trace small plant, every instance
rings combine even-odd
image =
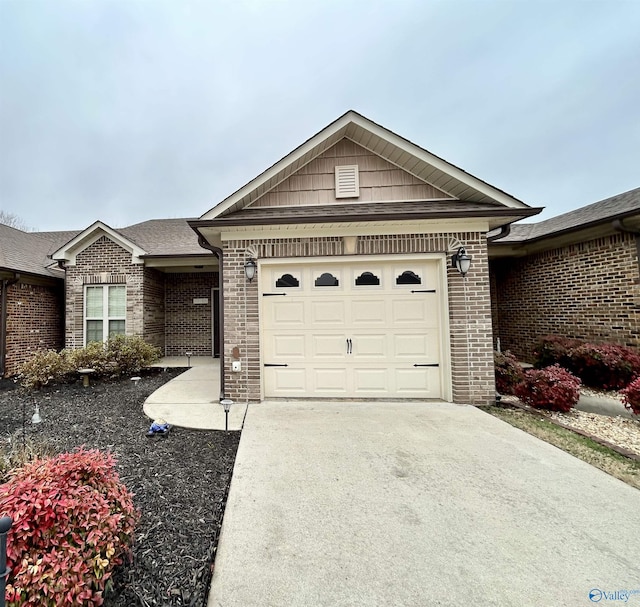
[[[14,523],[8,535],[7,563],[11,570],[6,589],[7,607],[31,606],[54,607],[65,605],[96,607],[103,603],[102,594],[109,586],[113,569],[128,553],[138,515],[134,508],[131,494],[119,480],[113,456],[96,450],[80,450],[32,462],[11,473],[9,481],[0,486],[0,516],[12,516]]]
[[[625,388],[621,392],[624,406],[634,414],[640,416],[640,376],[639,376]]]
[[[513,394],[516,386],[524,379],[524,372],[517,360],[515,356],[508,351],[503,352],[505,353],[494,352],[495,379],[497,392],[502,395]]]
[[[543,369],[533,369],[526,371],[524,380],[515,389],[515,393],[522,402],[535,408],[553,411],[568,412],[577,404],[580,394],[581,380],[557,364]]]
[[[145,342],[141,337],[135,336],[131,336],[117,335],[108,340],[105,347],[105,354],[112,371],[116,374],[135,373],[157,361],[161,355],[160,349]]]
[[[48,442],[31,437],[24,437],[22,431],[17,431],[5,441],[7,442],[0,443],[0,485],[9,479],[10,472],[40,458],[50,456],[54,454],[54,449]]]

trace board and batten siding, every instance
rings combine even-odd
[[[359,196],[350,200],[365,202],[447,199],[453,198],[444,192],[428,184],[348,139],[343,139],[251,204],[250,208],[281,206],[301,206],[329,204],[336,202],[344,204],[345,198],[336,199],[335,180],[335,166],[357,165],[359,176]]]

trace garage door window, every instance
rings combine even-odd
[[[314,283],[316,287],[326,287],[339,286],[339,280],[333,274],[329,273],[323,273],[317,278]]]
[[[397,276],[396,281],[396,285],[413,285],[422,283],[421,277],[412,271],[406,269],[401,275]]]
[[[355,280],[355,286],[369,286],[380,285],[380,280],[378,276],[369,271],[365,271],[359,276]]]
[[[294,288],[299,287],[299,280],[291,274],[286,273],[276,280],[275,286],[281,288]]]

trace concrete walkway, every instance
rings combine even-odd
[[[474,407],[448,404],[393,403],[269,402],[249,407],[239,447],[213,575],[208,607],[441,606],[591,606],[590,593],[635,590],[626,604],[640,606],[640,517],[640,491]]]
[[[604,396],[596,396],[581,394],[579,401],[576,405],[576,409],[586,412],[595,413],[612,417],[620,416],[627,418],[635,418],[631,411],[627,410],[621,402],[616,399]]]
[[[223,407],[219,404],[220,386],[219,359],[208,357],[190,357],[191,368],[162,386],[148,397],[143,406],[144,413],[152,420],[163,419],[170,424],[181,427],[208,430],[225,430],[225,415]],[[228,430],[240,430],[246,413],[246,403],[233,403],[228,418]],[[187,357],[165,357],[152,366],[166,368],[187,366]]]

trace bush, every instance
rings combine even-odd
[[[0,443],[0,484],[7,481],[11,472],[15,469],[23,466],[27,463],[54,454],[54,450],[52,446],[44,440],[31,437],[22,437],[22,431],[17,431],[10,437],[6,443]]]
[[[11,516],[14,522],[8,536],[7,563],[11,570],[6,589],[7,607],[29,606],[56,607],[60,605],[97,606],[103,603],[102,593],[109,587],[112,571],[128,553],[138,515],[134,508],[131,494],[119,480],[113,456],[96,450],[79,449],[74,452],[35,461],[13,472],[9,481],[0,487],[0,516]]]
[[[494,360],[496,389],[498,393],[504,395],[513,394],[515,388],[524,378],[524,372],[517,360],[515,356],[508,351],[503,352],[505,353],[494,352]]]
[[[581,378],[585,384],[596,388],[617,390],[623,388],[629,384],[633,378],[640,374],[640,354],[626,347],[610,344],[590,344],[586,343],[572,350],[571,357],[572,371]]]
[[[640,415],[640,375],[627,387],[621,391],[623,402],[625,407],[636,415]]]
[[[515,389],[515,393],[522,402],[535,408],[565,412],[570,411],[578,401],[580,394],[580,379],[558,365],[554,365],[543,369],[532,369],[525,372],[525,378]]]
[[[53,350],[37,351],[28,359],[22,365],[19,372],[18,377],[22,385],[28,388],[34,388],[38,389],[45,385],[63,382],[73,370],[73,365],[70,359],[64,351],[59,353]]]
[[[571,353],[573,349],[583,344],[580,340],[553,335],[549,335],[541,338],[534,344],[534,366],[539,369],[557,364],[566,369],[571,369]]]
[[[580,378],[585,384],[595,388],[610,389],[620,389],[629,384],[634,377],[640,375],[640,354],[637,350],[614,344],[592,344],[577,340],[554,336],[548,336],[539,340],[534,347],[534,352],[536,359],[535,364],[537,368],[545,367],[553,364],[558,364]]]
[[[21,366],[18,377],[22,386],[29,388],[39,388],[46,385],[78,379],[77,369],[90,368],[95,371],[94,377],[114,377],[128,373],[135,373],[157,361],[161,355],[160,349],[145,342],[142,338],[135,336],[115,336],[105,343],[93,342],[82,348],[71,350],[63,350],[58,353],[52,350],[37,352]]]

